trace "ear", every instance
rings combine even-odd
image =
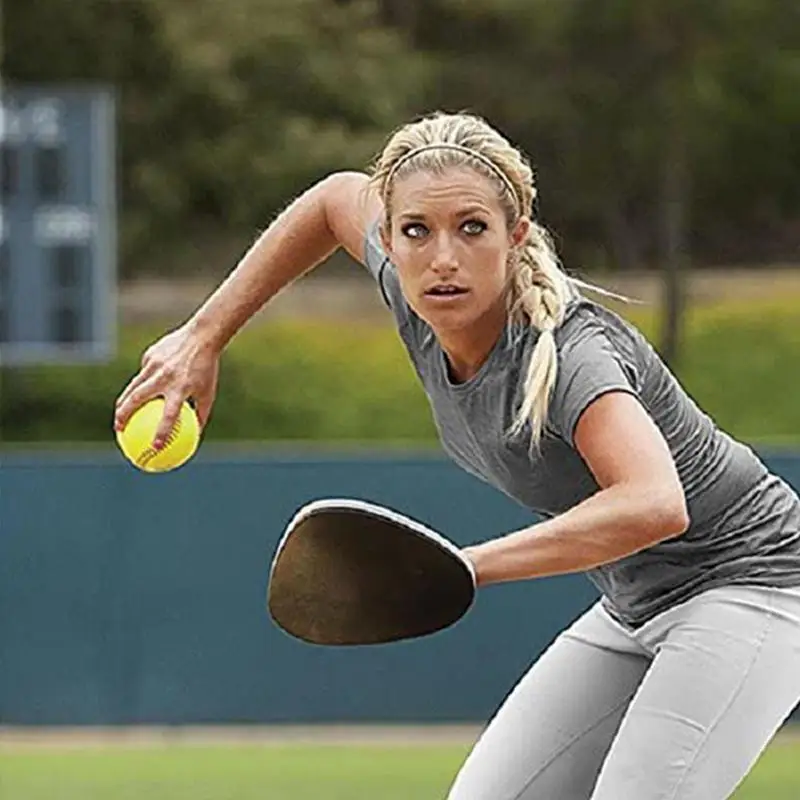
[[[511,243],[512,247],[518,247],[524,244],[530,232],[532,225],[530,218],[526,216],[520,216],[510,234]]]

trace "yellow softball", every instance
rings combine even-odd
[[[177,468],[186,463],[196,453],[200,440],[200,426],[195,411],[187,401],[183,403],[179,416],[163,447],[157,451],[153,448],[152,443],[163,413],[164,403],[163,398],[153,398],[134,412],[123,429],[116,432],[116,440],[122,452],[130,462],[140,469],[147,472],[166,472]]]

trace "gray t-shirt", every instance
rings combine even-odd
[[[624,391],[638,398],[664,435],[676,464],[692,521],[684,535],[586,573],[602,594],[605,606],[620,623],[636,628],[669,607],[711,587],[726,584],[800,586],[800,500],[788,484],[768,471],[751,449],[731,438],[697,407],[637,328],[606,308],[581,297],[569,304],[565,321],[556,332],[558,375],[540,448],[531,450],[529,427],[513,437],[507,434],[521,400],[526,366],[539,333],[528,326],[508,326],[477,374],[463,384],[451,382],[443,353],[429,327],[406,304],[394,266],[389,262],[373,227],[365,244],[366,265],[377,281],[429,401],[443,450],[462,468],[543,517],[560,514],[600,489],[575,447],[572,435],[581,413],[594,399],[610,391]]]

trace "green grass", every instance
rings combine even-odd
[[[66,750],[21,747],[0,752],[0,797],[9,800],[208,800],[443,800],[451,780],[467,752],[466,746],[402,746],[398,747],[316,746],[174,746],[128,749],[105,748]],[[735,796],[735,800],[796,800],[800,793],[800,741],[784,739],[772,744]]]

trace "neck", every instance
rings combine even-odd
[[[486,361],[506,325],[506,313],[503,307],[499,313],[494,310],[468,328],[442,331],[436,331],[436,337],[446,356],[451,376],[457,382],[467,381],[477,373]]]

